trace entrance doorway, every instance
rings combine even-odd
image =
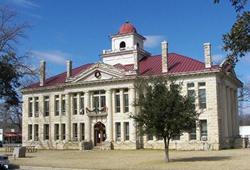
[[[106,134],[105,125],[103,123],[99,122],[97,122],[94,126],[94,145],[97,146],[102,144],[102,142],[106,140]]]

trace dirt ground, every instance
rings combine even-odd
[[[92,151],[81,151],[67,150],[61,151],[45,150],[39,151],[35,153],[27,153],[26,158],[19,158],[15,160],[10,157],[11,164],[27,166],[52,167],[70,168],[89,169],[109,169],[144,170],[159,170],[163,169],[172,170],[205,170],[209,169],[214,170],[250,170],[250,149],[231,149],[233,150],[211,151],[171,151],[170,154],[171,163],[165,163],[164,158],[164,154],[163,150],[124,150],[100,151],[96,150]]]

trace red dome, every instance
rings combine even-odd
[[[127,22],[123,24],[121,25],[123,26],[121,26],[118,34],[124,34],[133,33],[137,33],[136,29],[131,23]]]

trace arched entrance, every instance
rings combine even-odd
[[[105,125],[103,123],[99,122],[97,122],[94,126],[94,145],[97,146],[101,144],[102,142],[106,140],[106,134]]]

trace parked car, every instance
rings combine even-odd
[[[1,169],[7,170],[9,167],[9,163],[8,156],[4,155],[0,155],[0,169],[3,170]]]

